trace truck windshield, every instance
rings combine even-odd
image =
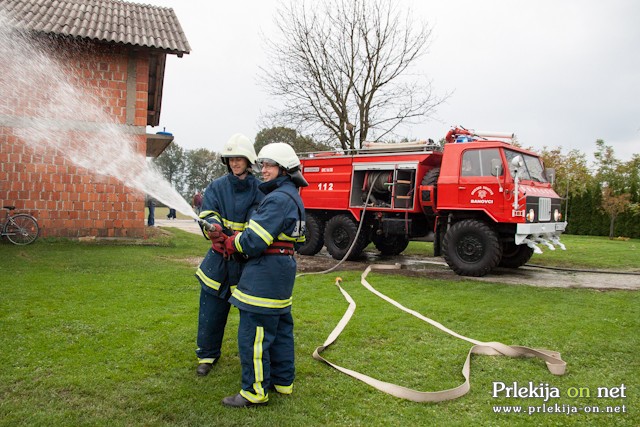
[[[521,156],[524,162],[525,167],[519,169],[519,176],[521,180],[532,180],[538,182],[548,182],[541,159],[538,157],[527,154],[505,149],[505,154],[509,167],[512,176],[514,176],[516,167],[512,165],[512,160],[517,156]]]

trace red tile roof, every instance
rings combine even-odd
[[[9,18],[8,24],[17,28],[43,33],[69,36],[86,39],[158,49],[179,55],[190,52],[189,43],[172,8],[139,4],[115,0],[0,0],[0,12]]]

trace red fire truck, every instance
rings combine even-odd
[[[371,241],[382,255],[397,255],[406,248],[410,240],[423,240],[433,236],[435,256],[442,256],[453,271],[462,276],[484,276],[497,266],[517,269],[526,263],[534,253],[541,253],[540,243],[553,250],[556,246],[565,249],[558,239],[568,223],[562,221],[561,199],[552,188],[553,170],[545,169],[538,154],[511,145],[513,134],[473,131],[456,126],[447,133],[444,146],[434,144],[432,140],[406,143],[365,143],[364,148],[353,152],[322,152],[301,156],[302,171],[310,186],[300,189],[306,212],[306,244],[299,250],[302,255],[316,255],[325,245],[332,258],[343,259],[351,247],[348,259],[358,258]]]

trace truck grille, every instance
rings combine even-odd
[[[551,199],[549,198],[540,198],[539,201],[539,210],[538,215],[539,221],[549,221],[551,218]]]

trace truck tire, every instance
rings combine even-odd
[[[518,268],[528,262],[534,253],[533,249],[526,245],[517,245],[511,242],[505,242],[503,245],[502,257],[498,265],[501,267],[512,268]]]
[[[443,257],[452,270],[459,275],[479,277],[488,274],[500,261],[502,257],[502,248],[497,233],[484,222],[473,219],[467,219],[453,224],[445,234],[443,242]]]
[[[306,215],[306,221],[305,244],[298,249],[298,252],[302,255],[312,256],[318,253],[324,245],[324,221],[317,219],[314,215],[307,212]]]
[[[422,181],[421,185],[436,185],[437,183],[440,172],[440,168],[433,168],[426,173],[423,178]]]
[[[326,225],[324,235],[324,239],[327,250],[332,257],[337,260],[342,260],[356,237],[358,225],[350,216],[343,214],[334,217],[329,220]],[[352,260],[360,256],[362,252],[368,243],[368,239],[364,230],[357,237],[355,245],[347,259]]]
[[[405,236],[401,235],[390,235],[386,236],[382,235],[376,235],[372,240],[375,246],[382,255],[388,256],[392,256],[397,255],[404,251],[407,247],[409,243],[409,239]]]

